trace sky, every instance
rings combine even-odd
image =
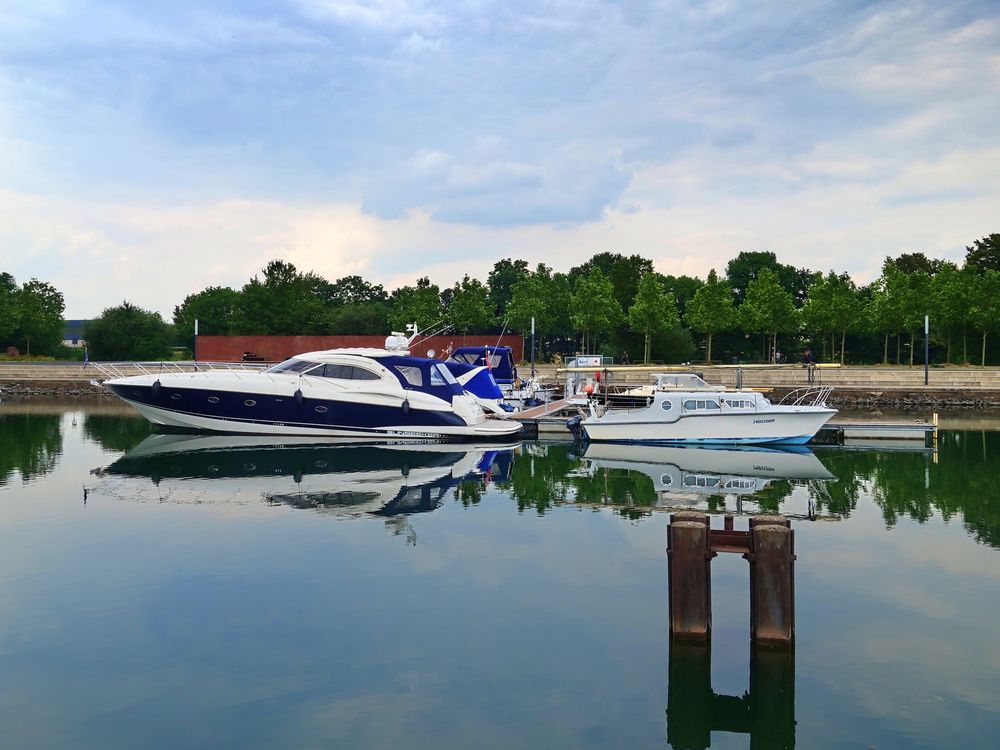
[[[1000,230],[1000,3],[798,0],[794,2],[519,0],[173,0],[169,3],[68,0],[1,0],[0,5],[0,271],[47,280],[65,293],[67,318],[88,318],[125,299],[168,316],[185,296],[215,284],[239,287],[275,257],[333,279],[356,273],[391,289],[425,275],[444,287],[468,274],[484,279],[497,259],[517,257],[565,271],[601,251],[643,254],[663,273],[704,276],[743,250],[770,250],[794,266],[850,272],[861,283],[877,277],[884,256],[916,251],[960,261],[972,240]]]

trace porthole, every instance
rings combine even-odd
[[[668,486],[672,485],[672,476],[669,474],[663,474],[660,479],[662,486]]]
[[[180,400],[181,398],[181,394],[177,393],[173,393],[175,394],[171,394],[171,399],[176,400]]]
[[[665,411],[670,411],[672,407],[672,403],[668,400],[664,400],[666,401],[661,402],[661,409]]]
[[[324,413],[328,412],[328,408],[324,406],[315,406],[315,411],[319,413]]]
[[[220,400],[219,397],[213,396],[211,396],[207,398],[208,402],[214,404],[219,403]]]
[[[248,407],[252,407],[256,405],[256,401],[251,399],[248,399],[244,401],[244,405]]]

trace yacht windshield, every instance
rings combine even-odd
[[[318,363],[292,358],[265,370],[265,372],[272,373],[297,373],[304,372],[309,369],[317,366]]]

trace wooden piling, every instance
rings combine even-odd
[[[682,512],[673,514],[668,530],[668,560],[670,631],[673,637],[705,640],[709,638],[711,629],[711,590],[710,563],[713,556],[710,547],[710,535],[707,515],[693,512]]]
[[[787,519],[780,516],[764,516],[753,519],[750,528],[750,542],[751,552],[746,556],[750,563],[751,639],[759,644],[778,646],[792,645],[794,637],[794,534]]]

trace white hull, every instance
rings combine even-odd
[[[648,419],[644,421],[640,413],[632,412],[619,414],[609,413],[603,416],[585,419],[582,424],[590,441],[599,442],[730,444],[805,443],[835,414],[837,410],[815,407],[772,407],[771,411],[761,412],[682,416],[672,421]]]

